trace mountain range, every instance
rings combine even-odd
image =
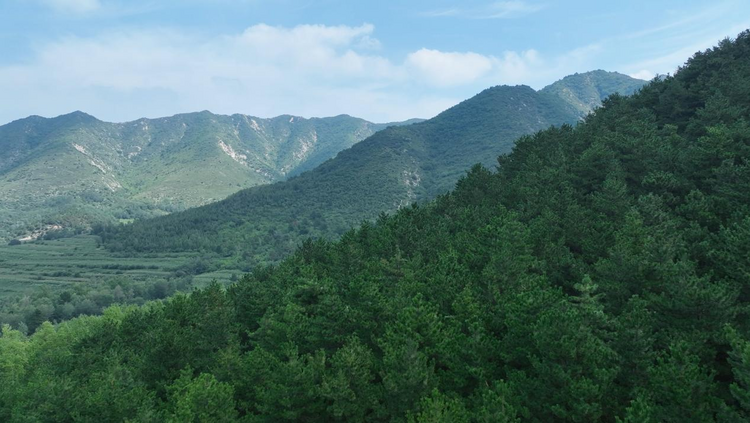
[[[630,94],[644,85],[644,81],[613,72],[595,71],[569,76],[539,91],[526,86],[499,86],[488,89],[429,120],[406,126],[390,127],[349,148],[311,171],[279,183],[243,190],[222,201],[155,219],[139,221],[131,225],[103,227],[96,230],[108,248],[122,252],[202,251],[229,257],[246,268],[255,264],[276,262],[292,251],[306,237],[334,237],[342,234],[354,225],[417,202],[433,198],[451,189],[468,168],[477,163],[492,166],[498,156],[509,152],[517,138],[553,126],[576,123],[612,93]]]
[[[13,235],[30,239],[51,228],[86,228],[95,223],[151,217],[220,200],[241,189],[282,180],[310,169],[391,124],[376,124],[346,115],[308,119],[287,115],[266,119],[237,114],[230,116],[216,115],[206,111],[156,119],[142,119],[125,123],[107,123],[79,111],[50,119],[33,116],[0,127],[0,221],[0,238]]]
[[[498,157],[495,170],[474,164],[448,193],[361,224],[336,240],[308,240],[277,265],[258,267],[225,288],[217,281],[201,289],[142,304],[142,291],[117,279],[82,301],[79,288],[22,297],[10,314],[1,314],[0,357],[0,422],[130,421],[475,423],[480,422],[718,423],[750,421],[750,185],[750,31],[692,56],[676,73],[653,81],[631,96],[611,96],[579,124],[548,128],[516,139],[511,153]],[[570,115],[538,112],[548,97],[522,87],[491,89],[428,122],[380,132],[313,170],[283,183],[246,190],[222,202],[191,211],[128,226],[118,235],[132,235],[146,228],[161,231],[169,223],[195,224],[184,228],[192,238],[170,238],[188,245],[201,236],[218,239],[262,221],[274,232],[272,212],[281,213],[280,199],[297,214],[306,211],[293,201],[317,194],[321,214],[342,206],[343,189],[361,188],[342,182],[325,189],[310,182],[332,173],[372,187],[345,196],[352,203],[382,191],[373,169],[378,163],[399,171],[400,157],[427,159],[434,150],[452,157],[450,142],[478,142],[475,127],[464,137],[447,122],[485,122],[509,133],[489,112],[523,111],[512,116],[552,119]],[[432,169],[404,184],[419,197],[443,182],[428,182],[439,170]],[[1,251],[48,247],[91,236],[0,247]],[[110,306],[99,316],[81,316],[80,305],[93,301]],[[357,161],[341,161],[353,151],[378,153]],[[229,219],[213,229],[205,223]],[[222,213],[217,220],[205,220],[211,213]]]

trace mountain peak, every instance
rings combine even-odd
[[[593,70],[579,73],[579,72],[563,77],[562,79],[550,85],[553,85],[559,82],[566,80],[572,80],[584,78],[607,78],[611,79],[632,80],[640,80],[640,79],[631,77],[631,76],[614,71],[608,71],[601,69]]]
[[[648,82],[616,72],[612,72],[599,69],[583,73],[577,73],[565,77],[544,88],[539,92],[555,95],[564,100],[583,117],[601,104],[603,100],[613,94],[631,95]]]
[[[98,122],[99,120],[93,116],[79,110],[66,114],[61,115],[52,119],[66,122],[80,123],[89,122]]]

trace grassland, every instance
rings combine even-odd
[[[134,256],[115,254],[98,246],[98,237],[86,235],[47,241],[40,241],[12,246],[0,246],[0,297],[11,295],[31,293],[41,288],[57,290],[72,288],[77,284],[103,282],[113,278],[126,278],[137,281],[166,279],[185,272],[192,262],[199,258],[196,253],[149,254]],[[221,282],[226,282],[239,271],[221,270],[194,276],[195,286],[205,285],[215,279]]]

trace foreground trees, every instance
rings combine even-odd
[[[730,422],[750,419],[750,289],[748,244],[750,229],[750,32],[709,52],[697,54],[677,75],[650,84],[632,98],[615,97],[577,128],[552,129],[520,140],[512,154],[500,159],[497,173],[475,166],[452,192],[425,206],[407,208],[346,233],[339,242],[309,241],[281,265],[256,270],[226,291],[217,285],[140,307],[110,307],[102,317],[73,319],[56,327],[44,322],[30,338],[5,326],[0,343],[0,421],[288,421],[517,422],[521,421],[624,422]]]

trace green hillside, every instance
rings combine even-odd
[[[378,211],[393,210],[412,201],[430,198],[451,188],[468,167],[480,161],[490,167],[493,155],[509,150],[513,134],[529,133],[564,117],[571,122],[577,119],[567,106],[524,87],[498,87],[487,91],[423,126],[414,126],[419,132],[401,132],[395,128],[385,131],[370,144],[342,154],[342,158],[325,163],[323,172],[312,172],[260,191],[264,197],[252,190],[237,195],[230,210],[207,208],[202,221],[228,241],[223,243],[214,235],[191,231],[178,219],[168,229],[190,241],[182,249],[174,251],[153,248],[142,251],[123,248],[113,252],[97,247],[100,238],[86,236],[0,247],[0,322],[18,323],[30,319],[39,307],[42,318],[56,320],[70,316],[70,308],[97,311],[112,303],[116,289],[130,294],[117,296],[125,303],[137,303],[148,296],[141,293],[145,288],[126,288],[134,284],[140,287],[174,285],[176,280],[184,287],[200,286],[213,278],[225,282],[263,262],[277,261],[291,253],[302,240],[312,235],[334,237],[360,222],[363,217],[376,217]],[[351,130],[334,119],[314,119],[318,133],[334,138],[330,131],[340,128]],[[165,164],[160,155],[153,154],[146,160],[174,167],[172,175],[194,171],[194,166]],[[81,221],[81,203],[68,203],[69,218]],[[55,305],[56,297],[65,291],[75,293],[71,301]],[[208,189],[200,184],[194,185],[174,186],[175,192]],[[97,203],[83,203],[102,215],[109,210]],[[171,233],[153,232],[168,243],[175,241]],[[131,202],[126,204],[131,214],[119,216],[124,218],[139,210]],[[311,155],[294,173],[317,160]],[[288,124],[291,116],[277,118],[278,124]],[[57,238],[65,230],[49,233],[45,238]],[[404,146],[408,146],[407,154],[393,154]],[[166,186],[166,177],[153,187]],[[535,122],[525,116],[536,116],[542,123]],[[50,216],[61,209],[50,207]],[[228,218],[238,226],[225,225]],[[457,140],[456,145],[447,144],[448,139]],[[141,234],[147,241],[152,233]],[[192,279],[193,284],[184,284],[186,278]],[[163,157],[176,157],[173,152]],[[209,127],[209,133],[218,129]]]
[[[512,153],[499,159],[497,172],[476,165],[451,191],[424,205],[408,207],[348,232],[337,242],[309,241],[277,266],[259,268],[226,291],[218,285],[141,307],[112,307],[103,316],[74,319],[56,326],[34,321],[30,338],[6,326],[0,339],[0,421],[164,421],[279,422],[656,422],[745,422],[750,420],[750,117],[750,33],[692,57],[674,76],[652,82],[632,97],[614,96],[580,125],[551,128],[517,141]]]
[[[278,261],[296,248],[303,239],[310,237],[332,237],[340,235],[363,220],[372,219],[384,212],[391,212],[415,202],[432,198],[449,190],[470,165],[478,163],[490,166],[497,155],[509,152],[516,138],[556,125],[576,122],[583,116],[563,98],[546,89],[538,92],[526,86],[498,86],[487,90],[425,122],[403,127],[392,127],[377,133],[310,172],[284,182],[242,191],[221,202],[165,217],[139,222],[123,227],[107,227],[98,231],[108,249],[123,252],[176,251],[200,251],[235,257],[244,266]],[[630,79],[629,91],[645,83],[613,72],[596,77],[603,80],[610,76],[619,81]],[[602,90],[602,96],[610,94]]]
[[[290,116],[263,119],[242,115],[223,116],[202,112],[157,119],[146,119],[120,124],[102,122],[80,111],[52,119],[33,116],[0,127],[0,192],[0,241],[11,236],[31,239],[51,229],[75,230],[89,228],[91,224],[152,217],[220,200],[241,189],[282,180],[314,167],[386,126],[343,115],[335,117],[306,119]]]
[[[615,72],[608,72],[601,69],[580,74],[578,73],[566,77],[546,87],[541,91],[556,95],[563,99],[583,117],[601,105],[601,100],[613,94],[630,95],[643,86],[643,81]]]

